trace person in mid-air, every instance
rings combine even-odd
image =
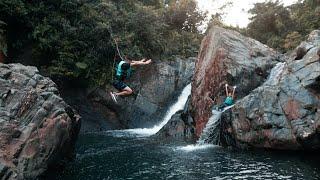
[[[228,88],[228,84],[226,84],[225,87],[226,92],[226,96],[227,96],[223,104],[218,107],[219,111],[222,111],[225,107],[232,106],[234,103],[234,97],[236,86],[233,87],[233,89],[232,93],[230,92],[229,94]]]
[[[131,75],[132,71],[132,67],[137,66],[143,65],[147,65],[151,63],[152,61],[151,59],[147,60],[148,59],[143,59],[139,61],[130,60],[126,59],[125,60],[121,59],[121,60],[116,67],[116,74],[115,79],[113,82],[113,86],[120,92],[110,92],[110,94],[112,98],[116,103],[117,101],[117,97],[120,96],[127,96],[132,94],[134,92],[133,91],[130,87],[125,84],[124,80],[129,78]]]

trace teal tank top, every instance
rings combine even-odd
[[[230,106],[231,105],[233,104],[233,98],[230,96],[229,96],[225,99],[224,103]]]
[[[131,67],[127,70],[125,71],[120,67],[125,63],[127,62],[123,61],[119,61],[121,62],[117,65],[116,70],[116,77],[122,80],[125,78],[129,78],[131,75],[132,70]]]

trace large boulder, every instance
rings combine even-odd
[[[61,162],[73,156],[74,145],[80,128],[80,117],[59,96],[55,83],[48,78],[41,76],[36,68],[19,64],[0,64],[0,158],[0,179],[35,179],[46,171],[50,167],[57,166]]]
[[[241,148],[248,148],[253,147],[279,149],[302,150],[320,150],[320,60],[317,52],[320,48],[320,31],[316,30],[311,33],[307,41],[302,43],[287,59],[286,57],[287,62],[278,64],[272,71],[268,80],[261,86],[254,90],[247,96],[237,102],[231,113],[224,114],[221,121],[225,123],[223,128],[225,136],[230,140],[223,141],[228,145],[232,145]],[[295,59],[297,50],[302,48],[306,50],[306,55]]]
[[[221,104],[225,96],[225,92],[224,88],[226,83],[237,86],[236,97],[238,99],[245,96],[250,93],[250,91],[261,85],[266,79],[272,67],[279,61],[281,61],[281,56],[276,51],[255,40],[244,36],[237,32],[217,27],[213,27],[208,33],[203,40],[198,58],[196,62],[195,72],[192,83],[192,88],[191,113],[196,125],[196,135],[199,137],[203,129],[211,115],[211,109],[214,104]]]
[[[169,141],[175,140],[176,141],[191,141],[196,139],[195,135],[195,131],[194,122],[191,116],[190,115],[190,103],[191,97],[190,95],[185,105],[184,109],[177,112],[173,115],[166,125],[161,128],[153,137],[159,140],[164,141],[168,140]]]
[[[113,127],[124,128],[150,127],[161,121],[162,117],[166,111],[170,104],[174,102],[183,88],[190,83],[194,70],[194,66],[195,58],[191,58],[183,59],[177,58],[173,60],[159,61],[143,67],[138,67],[132,78],[127,81],[127,83],[134,91],[133,95],[126,97],[119,97],[116,105],[111,99],[108,91],[115,90],[111,87],[105,89],[99,88],[90,93],[89,98],[94,108],[102,114],[109,121],[119,125]]]

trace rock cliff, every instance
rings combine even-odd
[[[192,81],[191,114],[195,122],[196,130],[196,135],[199,137],[211,114],[211,107],[222,103],[225,96],[225,84],[227,83],[233,86],[235,85],[238,87],[236,93],[236,99],[239,99],[249,94],[254,89],[262,84],[266,80],[271,69],[277,62],[281,61],[281,55],[272,49],[257,41],[244,36],[237,32],[217,27],[213,27],[203,39],[199,55],[196,62],[195,73]]]
[[[194,70],[194,66],[195,58],[182,59],[178,58],[171,61],[164,61],[156,62],[144,67],[138,67],[134,73],[132,78],[127,81],[127,83],[134,91],[133,95],[128,97],[123,98],[119,97],[118,100],[118,104],[113,103],[108,92],[111,90],[116,91],[111,86],[106,89],[98,88],[89,94],[88,98],[94,109],[101,113],[105,118],[106,122],[102,122],[84,121],[83,131],[90,131],[90,129],[94,131],[100,130],[89,128],[98,123],[101,128],[101,124],[111,123],[116,124],[113,128],[126,128],[147,127],[151,127],[158,123],[161,120],[170,104],[174,102],[181,91],[191,80]]]
[[[224,137],[227,137],[225,141],[225,145],[232,145],[241,148],[248,148],[253,147],[279,149],[302,150],[320,150],[320,60],[317,52],[320,48],[320,31],[316,30],[311,33],[307,41],[303,42],[290,56],[285,58],[286,62],[277,64],[276,68],[273,68],[268,80],[261,86],[255,89],[247,96],[237,102],[233,110],[223,115],[222,120],[225,123],[223,129]],[[301,48],[306,49],[306,54],[297,60],[296,53]]]
[[[80,117],[60,97],[56,86],[53,81],[40,75],[36,68],[19,64],[0,64],[0,158],[0,179],[35,179],[46,171],[50,166],[56,166],[73,155],[73,149],[80,127]]]

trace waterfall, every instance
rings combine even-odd
[[[207,143],[215,144],[219,144],[220,126],[220,120],[222,113],[222,112],[216,110],[212,110],[212,115],[209,119],[205,127],[202,132],[198,141],[197,142],[198,145],[209,144]]]
[[[220,142],[220,133],[221,117],[222,113],[229,109],[233,107],[234,105],[225,107],[223,111],[212,110],[212,115],[209,119],[206,125],[201,134],[199,139],[195,145],[189,145],[181,147],[178,147],[178,149],[186,151],[192,151],[210,148],[215,147],[219,147],[218,145]]]
[[[128,134],[146,137],[149,136],[156,134],[161,128],[167,124],[167,123],[176,112],[183,109],[187,101],[189,96],[191,93],[191,83],[184,88],[177,100],[168,110],[162,121],[158,124],[151,128],[142,128],[132,129],[120,130],[110,131],[116,136],[127,136]]]
[[[198,141],[197,142],[198,145],[210,144],[214,144],[219,145],[220,141],[220,133],[221,117],[222,113],[229,109],[233,107],[234,105],[225,107],[223,111],[212,110],[212,115],[209,119],[205,127],[202,132]]]
[[[281,77],[281,75],[284,69],[286,63],[284,62],[279,62],[281,63],[277,63],[275,67],[273,68],[272,69],[269,76],[267,80],[264,84],[264,85],[268,85],[272,86],[276,85],[279,81]]]

